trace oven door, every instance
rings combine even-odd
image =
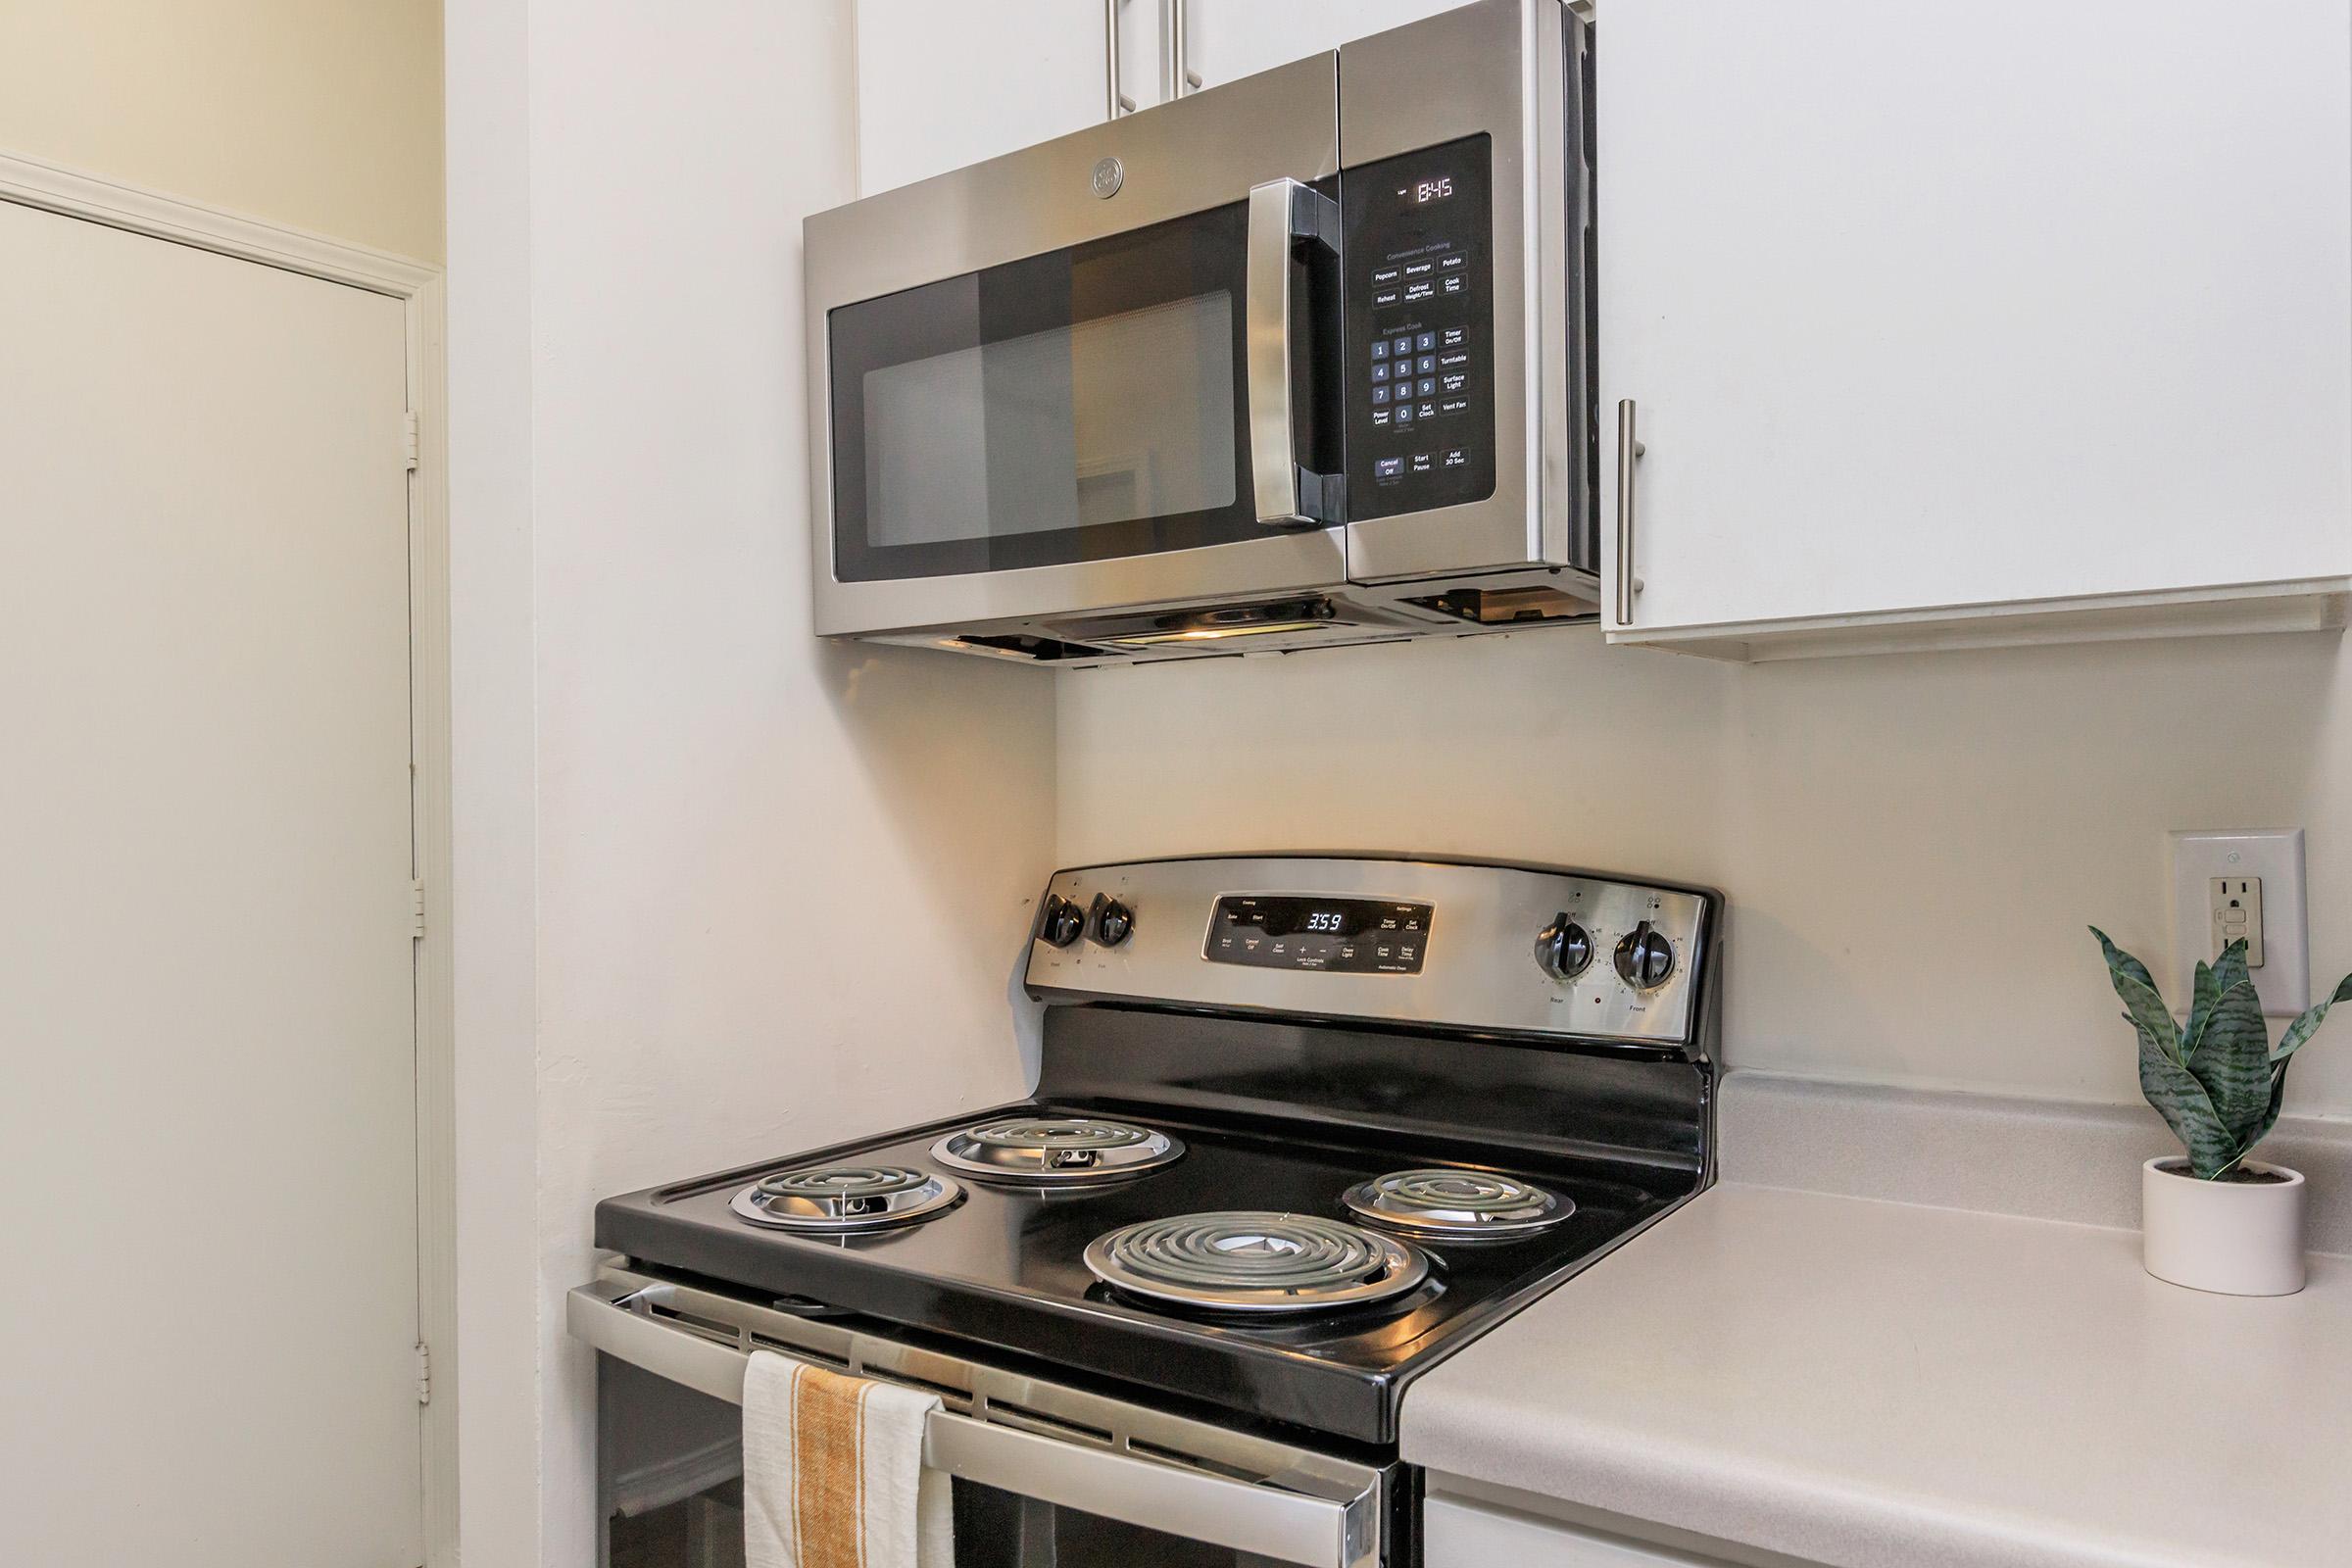
[[[600,1499],[605,1568],[718,1568],[743,1562],[740,1398],[749,1352],[763,1348],[858,1375],[913,1383],[941,1394],[945,1407],[930,1417],[924,1460],[954,1478],[956,1568],[1239,1568],[1291,1563],[1312,1568],[1397,1568],[1407,1561],[1391,1509],[1404,1504],[1399,1468],[1364,1465],[938,1354],[851,1329],[617,1269],[570,1293],[568,1327],[599,1351]]]
[[[1344,464],[1338,389],[1337,56],[1325,55],[808,219],[806,240],[815,630],[826,635],[909,633],[1165,604],[1200,604],[1338,586],[1348,575],[1336,482]],[[1283,180],[1306,189],[1273,198],[1251,194]]]

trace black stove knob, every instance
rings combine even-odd
[[[1642,921],[1620,941],[1615,950],[1614,962],[1620,977],[1637,990],[1651,990],[1665,983],[1673,972],[1675,961],[1672,944],[1646,921]]]
[[[1098,896],[1092,914],[1093,936],[1098,943],[1105,947],[1117,947],[1132,934],[1134,922],[1132,911],[1120,902]]]
[[[1584,971],[1592,957],[1592,944],[1588,932],[1563,911],[1538,936],[1535,952],[1540,965],[1554,981],[1571,981]]]
[[[1045,941],[1057,948],[1066,948],[1075,943],[1083,932],[1086,922],[1085,913],[1077,905],[1056,895],[1049,897],[1041,922],[1040,934]]]

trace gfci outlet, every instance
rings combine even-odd
[[[2304,837],[2301,828],[2244,832],[2182,831],[2170,834],[2174,890],[2174,1000],[2186,1006],[2196,962],[2212,962],[2229,942],[2246,941],[2249,971],[2266,1013],[2294,1015],[2309,1004],[2308,948],[2304,871]]]

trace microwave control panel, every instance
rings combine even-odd
[[[1344,171],[1342,189],[1346,287],[1347,509],[1351,521],[1391,516],[1485,500],[1494,491],[1495,413],[1493,392],[1493,275],[1490,138],[1485,133]]]

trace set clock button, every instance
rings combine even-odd
[[[1049,897],[1041,921],[1040,935],[1044,941],[1057,948],[1066,948],[1074,944],[1083,933],[1086,923],[1086,914],[1077,905],[1056,895]]]
[[[1592,957],[1592,946],[1590,934],[1563,911],[1538,936],[1535,951],[1540,966],[1556,981],[1570,981],[1583,972]]]
[[[1127,940],[1133,931],[1134,919],[1129,907],[1115,900],[1098,896],[1092,910],[1092,934],[1095,941],[1103,947],[1115,947]]]
[[[1673,972],[1675,963],[1673,947],[1667,938],[1656,931],[1648,921],[1642,921],[1618,943],[1613,957],[1619,977],[1637,990],[1647,991],[1663,985]]]

